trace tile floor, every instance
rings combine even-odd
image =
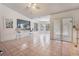
[[[0,42],[0,49],[2,49],[4,53],[3,56],[74,56],[79,55],[79,45],[77,48],[73,46],[75,45],[72,43],[67,42],[63,42],[55,40],[50,40],[50,35],[48,34],[43,34],[37,35],[37,33],[33,33],[33,35],[29,37],[26,37],[14,40],[8,41]]]

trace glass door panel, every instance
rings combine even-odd
[[[54,31],[54,39],[59,40],[61,40],[61,24],[60,20],[57,19],[57,21],[55,18],[54,23],[54,29],[53,27]]]
[[[63,18],[62,21],[62,31],[63,29],[62,35],[63,39],[62,40],[71,42],[72,40],[73,29],[72,31],[73,27],[72,29],[73,22],[72,18]]]

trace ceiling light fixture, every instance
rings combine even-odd
[[[27,7],[30,8],[36,9],[40,9],[39,6],[38,8],[36,3],[29,3]]]

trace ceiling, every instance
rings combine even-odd
[[[73,9],[78,8],[79,8],[79,4],[77,3],[37,3],[36,6],[40,8],[39,9],[27,8],[28,3],[3,3],[3,5],[4,5],[22,14],[30,18],[32,18],[44,16],[48,15],[52,13],[53,14],[59,12]]]

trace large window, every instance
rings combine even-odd
[[[19,19],[17,19],[17,28],[19,28],[23,30],[30,30],[30,21],[23,20]]]

